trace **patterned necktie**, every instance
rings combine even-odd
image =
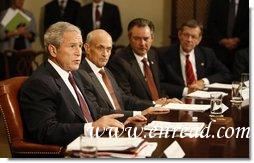
[[[84,98],[80,92],[79,93],[78,88],[75,81],[73,76],[72,73],[69,73],[69,77],[68,79],[74,89],[74,90],[76,94],[77,95],[81,110],[82,110],[83,114],[84,117],[87,122],[93,122],[93,120],[90,113],[88,106]]]
[[[231,0],[229,5],[228,20],[227,31],[227,35],[228,37],[232,37],[233,30],[235,21],[235,7],[236,3],[235,5],[235,0]]]
[[[114,90],[111,82],[105,71],[106,70],[101,69],[99,72],[102,76],[103,81],[107,88],[109,92],[115,106],[116,110],[121,110],[121,107],[118,101]]]
[[[99,21],[100,21],[101,13],[100,15],[99,7],[101,6],[97,5],[96,8],[95,14],[95,18],[96,22]]]
[[[144,65],[144,67],[145,79],[148,87],[150,91],[151,97],[152,95],[152,100],[154,100],[154,101],[160,98],[159,97],[159,96],[157,88],[155,84],[152,72],[147,62],[147,59],[145,58],[143,58],[142,61]]]
[[[187,86],[191,85],[195,80],[195,78],[192,65],[189,59],[189,55],[190,54],[186,55],[186,67],[185,65],[186,80]]]

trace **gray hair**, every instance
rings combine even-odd
[[[48,48],[47,48],[50,44],[55,46],[55,47],[59,48],[62,42],[63,36],[64,33],[70,31],[74,31],[80,34],[81,36],[81,32],[79,28],[74,25],[67,22],[58,22],[54,24],[53,24],[49,27],[44,35],[44,46],[47,52],[48,52]]]

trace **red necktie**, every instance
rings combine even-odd
[[[101,6],[97,5],[96,8],[95,14],[95,18],[96,22],[99,21],[100,21],[101,13],[100,15],[99,7]]]
[[[146,82],[150,91],[152,97],[152,101],[153,99],[154,101],[160,98],[159,97],[159,96],[157,88],[155,84],[152,72],[147,62],[147,59],[145,58],[143,58],[142,61],[144,65],[144,70]]]
[[[102,76],[103,81],[107,88],[109,92],[111,97],[113,100],[116,110],[121,110],[121,107],[119,103],[115,94],[115,92],[113,88],[112,84],[105,71],[106,70],[101,69],[99,72]]]
[[[79,92],[77,88],[78,88],[75,81],[73,76],[72,73],[69,73],[69,81],[74,89],[74,90],[76,94],[77,95],[81,110],[82,110],[84,117],[87,122],[93,122],[93,120],[90,113],[88,106],[84,98],[80,92]]]
[[[187,86],[191,85],[195,80],[195,78],[192,65],[189,59],[189,55],[190,54],[186,55],[186,64],[185,68],[186,76],[186,80]]]

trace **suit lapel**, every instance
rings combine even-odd
[[[99,81],[91,68],[88,64],[86,60],[84,60],[82,64],[82,65],[86,71],[89,76],[90,76],[92,83],[95,87],[97,91],[103,98],[112,109],[114,109],[114,108],[111,103],[103,87]]]
[[[195,52],[195,58],[196,66],[197,80],[198,80],[204,76],[204,71],[205,63],[204,59],[202,55],[202,51],[201,53],[200,49],[196,48],[194,52]]]
[[[135,73],[137,77],[138,77],[140,82],[141,82],[141,84],[148,94],[149,94],[151,97],[150,92],[148,88],[144,77],[141,70],[135,57],[132,51],[131,50],[129,61],[131,65],[132,69]]]
[[[77,103],[75,99],[71,93],[69,89],[66,85],[65,83],[60,76],[52,66],[47,62],[46,61],[46,66],[45,64],[46,69],[50,72],[55,81],[57,86],[58,86],[59,90],[64,98],[64,99],[67,104],[72,110],[76,115],[85,121],[84,116],[83,118],[83,114],[81,110],[81,109]]]
[[[150,51],[148,51],[148,54],[147,54],[150,67],[153,74],[153,76],[156,86],[157,90],[160,96],[160,89],[159,85],[160,87],[160,82],[158,76],[158,70],[159,72],[157,65],[158,67],[157,62],[155,59],[155,54],[154,54]]]
[[[172,61],[173,70],[175,70],[176,74],[177,81],[178,80],[180,81],[182,85],[185,85],[182,73],[182,70],[180,57],[180,53],[179,44],[176,49],[176,52],[170,55],[172,56],[170,59],[171,63]]]

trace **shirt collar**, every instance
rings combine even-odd
[[[194,54],[194,49],[190,52],[188,53],[184,52],[181,45],[180,46],[180,54],[184,56],[186,56],[188,54],[191,56],[195,55]]]
[[[148,57],[146,53],[144,56],[141,56],[137,54],[133,51],[135,57],[138,62],[142,62],[142,59],[145,58],[147,59],[148,62]]]
[[[100,70],[104,68],[100,68],[98,67],[87,58],[85,58],[88,64],[91,68],[95,74],[99,73]]]
[[[100,8],[101,7],[104,5],[104,1],[99,2],[101,3],[94,3],[93,1],[93,5],[94,9],[98,4]]]
[[[53,60],[48,59],[48,61],[53,67],[57,72],[63,79],[68,79],[70,71],[68,71],[68,72],[64,70],[59,66],[52,61]]]

